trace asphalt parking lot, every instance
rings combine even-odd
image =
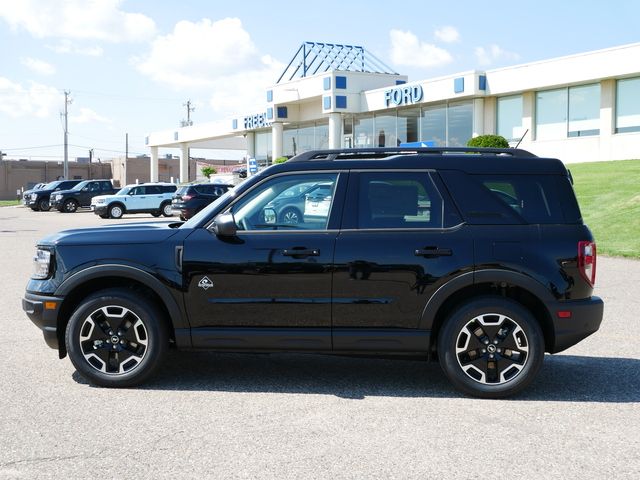
[[[65,228],[114,223],[87,212],[69,214],[34,212],[22,207],[0,207],[0,353],[0,478],[275,478],[399,479],[426,478],[640,478],[640,350],[638,346],[640,326],[640,261],[599,257],[596,293],[605,299],[605,316],[601,330],[578,345],[556,356],[547,356],[539,377],[525,393],[511,400],[481,400],[464,397],[450,386],[437,365],[423,362],[302,355],[250,355],[197,352],[171,354],[161,373],[141,389],[110,390],[92,387],[76,374],[70,362],[46,346],[39,331],[22,312],[20,300],[31,271],[31,259],[37,238]],[[121,221],[165,221],[146,215],[126,215]]]

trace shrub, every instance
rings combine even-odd
[[[283,156],[284,157],[279,157],[275,159],[273,163],[275,164],[279,164],[284,163],[288,160],[288,158]]]
[[[217,170],[213,167],[209,166],[205,166],[201,168],[202,175],[203,174],[206,178],[210,178],[210,176],[217,173]]]
[[[467,146],[472,147],[504,148],[510,148],[508,141],[503,137],[499,135],[482,135],[470,139],[467,143]]]

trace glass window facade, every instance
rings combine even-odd
[[[497,99],[497,134],[503,137],[509,141],[520,139],[524,133],[524,129],[522,124],[523,112],[523,100],[522,95],[512,95],[514,96],[501,97]]]
[[[544,140],[559,139],[566,138],[567,134],[568,98],[568,92],[566,88],[560,89],[537,92],[536,97],[536,139]]]
[[[265,163],[270,164],[272,161],[272,134],[271,130],[261,131],[255,132],[255,157],[258,162],[263,164]]]
[[[374,126],[373,121],[373,115],[367,114],[368,115],[356,116],[353,119],[353,123],[354,147],[358,148],[365,147],[371,147],[375,146],[373,138],[373,131]]]
[[[471,139],[473,131],[473,106],[471,102],[463,102],[465,103],[449,104],[447,111],[447,139],[446,146],[457,147],[466,146],[468,141]]]
[[[433,146],[441,147],[446,145],[447,133],[447,110],[446,105],[437,105],[423,108],[421,117],[420,140],[418,141],[433,142]]]
[[[374,139],[374,146],[379,147],[393,147],[398,146],[397,140],[396,123],[396,114],[394,110],[392,113],[376,114],[374,118],[374,130],[375,134]]]
[[[406,109],[398,110],[397,117],[397,138],[400,143],[415,142],[419,141],[419,132],[420,108],[412,108],[410,109]]]
[[[592,84],[573,87],[569,87],[569,112],[568,135],[570,137],[598,135],[600,132],[600,84]]]
[[[569,137],[599,135],[600,113],[600,84],[591,84],[566,88],[536,92],[536,139],[543,140],[563,139]]]
[[[635,132],[640,131],[640,78],[631,78],[627,79],[622,79],[617,81],[616,90],[616,133]]]
[[[315,124],[297,125],[286,125],[283,132],[283,156],[291,157],[303,152],[315,149],[328,149],[328,123],[313,123]]]

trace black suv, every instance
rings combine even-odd
[[[51,195],[50,205],[59,211],[65,213],[75,213],[79,207],[90,207],[92,198],[99,195],[109,195],[118,192],[113,186],[111,180],[102,180],[86,180],[79,183],[71,189],[56,192]]]
[[[49,211],[51,207],[50,202],[50,196],[55,192],[68,190],[74,187],[79,183],[83,181],[81,180],[58,180],[49,183],[40,189],[36,190],[33,190],[26,204],[34,211]]]
[[[147,379],[158,367],[169,347],[260,352],[290,351],[359,355],[407,355],[438,359],[448,379],[464,393],[494,399],[519,392],[535,378],[546,352],[558,353],[598,330],[603,314],[603,301],[593,295],[596,267],[596,247],[591,233],[583,222],[567,170],[559,160],[538,157],[517,149],[397,148],[311,151],[266,169],[228,192],[186,223],[153,223],[67,231],[46,237],[37,244],[33,275],[22,303],[30,319],[43,330],[45,341],[63,357],[68,353],[76,369],[94,384],[114,387],[135,385]],[[330,186],[330,195],[305,197],[298,223],[283,222],[272,207],[290,188],[311,184]]]
[[[187,220],[232,188],[234,185],[207,183],[195,184],[180,186],[173,196],[172,203],[172,209],[179,214],[181,220]]]

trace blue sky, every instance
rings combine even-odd
[[[582,2],[433,1],[372,2],[362,1],[246,1],[56,0],[0,0],[0,150],[14,158],[62,157],[63,130],[60,114],[63,108],[63,90],[70,90],[73,102],[69,107],[70,157],[87,156],[90,147],[98,158],[110,158],[124,153],[125,133],[129,133],[129,149],[133,154],[148,153],[143,138],[148,132],[175,128],[186,116],[185,102],[189,99],[197,106],[191,117],[196,124],[262,111],[266,87],[273,84],[303,41],[312,41],[361,45],[393,69],[415,81],[473,69],[483,70],[639,42],[640,1]]]

